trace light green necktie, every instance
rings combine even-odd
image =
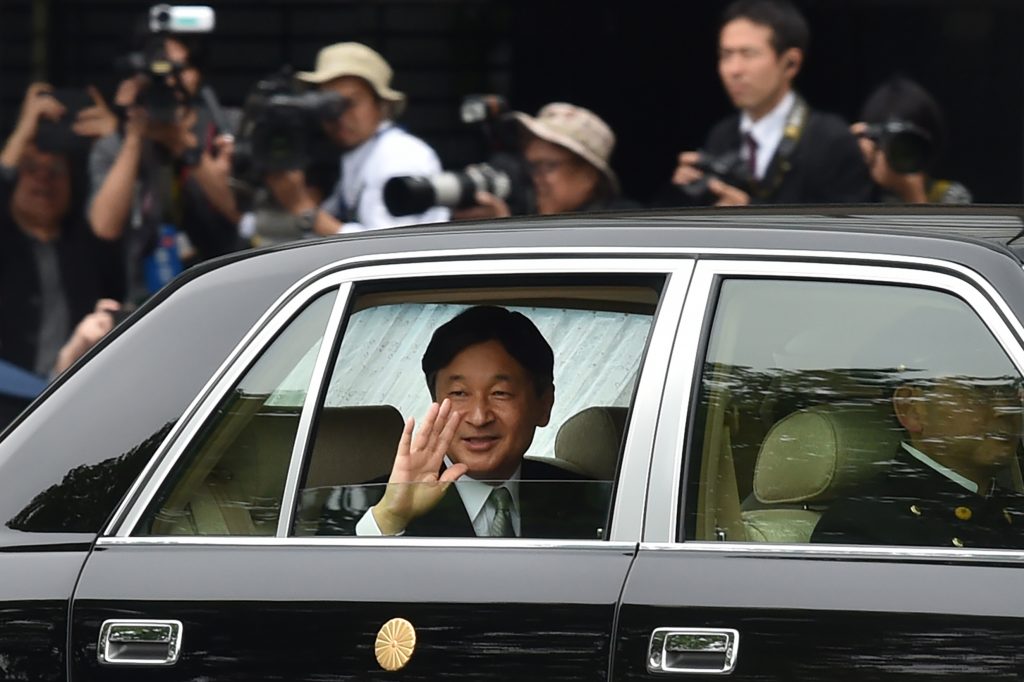
[[[491,491],[489,498],[495,512],[488,531],[488,537],[516,537],[511,516],[512,499],[509,490],[504,487],[498,487]]]

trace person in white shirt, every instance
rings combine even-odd
[[[721,81],[738,113],[719,122],[710,133],[703,150],[682,152],[672,179],[674,184],[691,188],[706,181],[706,195],[715,205],[741,205],[751,203],[842,203],[871,201],[871,184],[860,157],[857,141],[840,118],[811,109],[792,87],[802,65],[809,38],[809,27],[800,12],[786,0],[737,0],[725,10],[719,35],[718,62]],[[726,173],[705,175],[707,157],[724,161],[730,167]]]
[[[441,172],[441,164],[434,150],[423,141],[395,125],[394,120],[405,109],[405,94],[391,88],[392,69],[380,54],[365,45],[347,42],[324,47],[318,54],[315,71],[296,74],[299,80],[339,94],[347,100],[348,105],[341,117],[323,125],[328,138],[342,150],[340,178],[333,192],[321,203],[307,186],[304,171],[294,170],[269,174],[266,178],[267,187],[280,206],[300,219],[301,226],[305,231],[321,235],[356,232],[412,224],[447,221],[450,212],[445,207],[434,207],[421,214],[398,217],[392,216],[383,203],[383,186],[390,177],[408,175],[431,175]]]

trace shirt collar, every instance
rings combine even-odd
[[[466,509],[470,519],[476,519],[486,503],[495,486],[476,479],[465,473],[456,482],[456,489]],[[521,474],[521,464],[510,477],[500,485],[509,490],[512,501],[512,512],[518,515],[518,486]],[[446,468],[452,466],[453,463],[446,454],[444,461]]]
[[[909,444],[903,441],[902,447],[912,456],[916,459],[948,479],[976,494],[978,493],[979,488],[977,484],[943,465],[937,462]]]
[[[772,139],[776,138],[781,139],[784,130],[787,117],[795,102],[795,95],[793,91],[789,91],[772,110],[755,122],[746,111],[742,113],[740,123],[740,131],[744,134],[749,133],[758,143],[762,147],[767,147]]]

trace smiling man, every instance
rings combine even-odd
[[[548,424],[554,397],[552,349],[533,323],[521,313],[494,306],[477,306],[466,310],[436,330],[423,356],[422,367],[434,401],[416,432],[412,418],[407,421],[383,498],[362,517],[356,528],[357,535],[382,535],[598,538],[598,528],[605,525],[606,506],[594,503],[584,479],[554,466],[523,458],[538,428]]]
[[[672,182],[687,187],[704,180],[702,156],[722,160],[731,172],[707,178],[707,198],[719,205],[741,205],[751,203],[841,203],[870,201],[870,182],[860,159],[856,141],[841,118],[811,109],[793,87],[793,82],[802,67],[809,40],[807,21],[793,5],[784,0],[738,0],[725,9],[719,34],[718,63],[721,82],[738,113],[718,123],[709,135],[703,150],[682,153]]]

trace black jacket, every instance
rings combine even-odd
[[[752,203],[786,204],[795,203],[859,203],[872,201],[872,185],[867,168],[855,138],[849,131],[848,126],[839,117],[811,109],[800,138],[789,160],[790,168],[784,172],[778,185],[774,186],[774,179],[779,168],[780,160],[778,153],[772,158],[761,184],[752,188],[751,197]],[[718,122],[711,131],[703,151],[716,156],[737,151],[741,148],[740,117],[738,113]]]
[[[540,461],[524,459],[520,470],[519,501],[521,538],[601,539],[606,533],[611,496],[611,482],[594,481]],[[317,535],[355,535],[355,525],[365,512],[382,497],[386,482],[385,478],[373,482],[369,490],[364,486],[352,486],[359,493],[336,495],[322,512]],[[444,497],[432,511],[410,523],[403,535],[412,537],[475,537],[473,526],[455,486],[450,486]]]
[[[0,182],[0,265],[0,358],[33,372],[42,318],[41,281],[33,250],[33,240],[18,227],[10,213],[10,202],[16,178],[2,178]],[[60,236],[55,242],[60,271],[61,287],[68,303],[70,327],[67,331],[68,337],[82,317],[93,311],[96,300],[105,297],[120,300],[123,296],[123,273],[118,245],[95,238],[81,214],[81,209],[73,204]]]
[[[871,479],[853,495],[833,503],[819,521],[812,536],[812,542],[881,545],[1007,549],[1024,549],[1024,495],[1002,491],[986,497],[971,492],[920,462],[901,449],[886,471]]]

